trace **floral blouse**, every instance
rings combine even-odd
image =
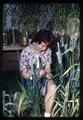
[[[31,45],[25,48],[24,49],[21,53],[20,58],[20,70],[21,72],[24,68],[25,69],[29,70],[32,63],[33,58],[35,57],[37,53],[35,53],[33,49],[32,44]],[[44,66],[47,64],[45,63],[50,63],[51,64],[52,63],[51,54],[51,49],[49,48],[45,51],[40,53],[39,56],[41,59],[42,65]]]

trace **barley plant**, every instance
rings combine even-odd
[[[52,110],[51,116],[54,117],[78,117],[79,115],[80,109],[79,111],[80,101],[80,63],[79,59],[80,60],[79,56],[80,56],[79,50],[76,50],[81,48],[80,47],[78,44],[79,44],[74,38],[73,43],[68,49],[66,49],[62,54],[63,56],[63,54],[67,57],[65,57],[67,60],[67,68],[65,69],[62,64],[59,64],[60,68],[59,66],[58,70],[59,68],[60,73],[55,76],[54,75],[54,79],[57,84],[57,88],[55,92],[55,100],[54,98],[55,102]],[[62,70],[61,72],[60,70],[61,68]],[[60,77],[57,77],[58,75]],[[59,83],[57,82],[58,80],[59,82]],[[59,61],[57,62],[59,63]],[[78,45],[78,48],[77,47]]]
[[[38,85],[39,87],[39,79],[40,79],[36,73],[37,73],[35,66],[36,68],[36,64],[31,64],[32,66],[32,71],[31,69],[32,74],[31,75],[33,84],[32,86],[28,84],[28,89],[26,89],[18,80],[18,83],[20,87],[20,91],[17,92],[17,91],[13,94],[12,95],[10,94],[5,93],[5,91],[3,91],[3,112],[4,116],[10,117],[19,116],[17,117],[23,116],[21,117],[26,116],[36,117],[40,117],[42,116],[41,109],[43,109],[42,103],[43,99],[42,100],[41,95],[39,91],[40,91]]]
[[[54,106],[52,110],[52,117],[57,117],[55,116],[60,117],[74,117],[72,116],[78,117],[79,115],[79,107],[80,101],[79,97],[80,91],[80,86],[79,81],[80,75],[79,64],[75,64],[69,68],[61,77],[60,79],[66,75],[67,75],[69,71],[70,71],[75,67],[77,66],[76,70],[74,72],[73,70],[66,85],[65,86],[61,84],[57,86],[57,90],[55,92],[55,102]]]

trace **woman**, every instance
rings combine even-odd
[[[38,73],[37,73],[40,78],[40,80],[41,78],[43,82],[41,83],[40,83],[42,87],[41,88],[43,87],[43,83],[44,85],[47,89],[46,89],[45,93],[41,93],[45,96],[45,110],[44,117],[50,117],[51,115],[52,106],[54,102],[54,98],[53,100],[55,89],[56,89],[56,85],[54,83],[52,79],[51,68],[52,59],[51,58],[51,50],[49,46],[50,46],[53,40],[53,35],[50,31],[46,30],[39,30],[41,31],[37,32],[37,34],[36,34],[34,42],[29,46],[25,48],[24,49],[21,54],[20,59],[20,70],[23,78],[26,79],[27,83],[31,81],[32,81],[33,78],[31,76],[31,71],[30,73],[31,67],[31,65],[34,57],[36,56],[38,56],[36,57],[41,59],[42,66],[44,67],[40,67],[42,68],[38,70]]]

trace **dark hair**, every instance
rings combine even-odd
[[[46,43],[50,46],[54,38],[54,37],[51,31],[47,30],[41,30],[37,32],[35,37],[34,42],[38,42],[40,45],[41,42],[45,42]]]

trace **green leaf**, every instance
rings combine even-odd
[[[71,66],[65,71],[65,73],[58,79],[60,79],[66,75],[72,68],[79,65],[80,64],[75,64]]]

